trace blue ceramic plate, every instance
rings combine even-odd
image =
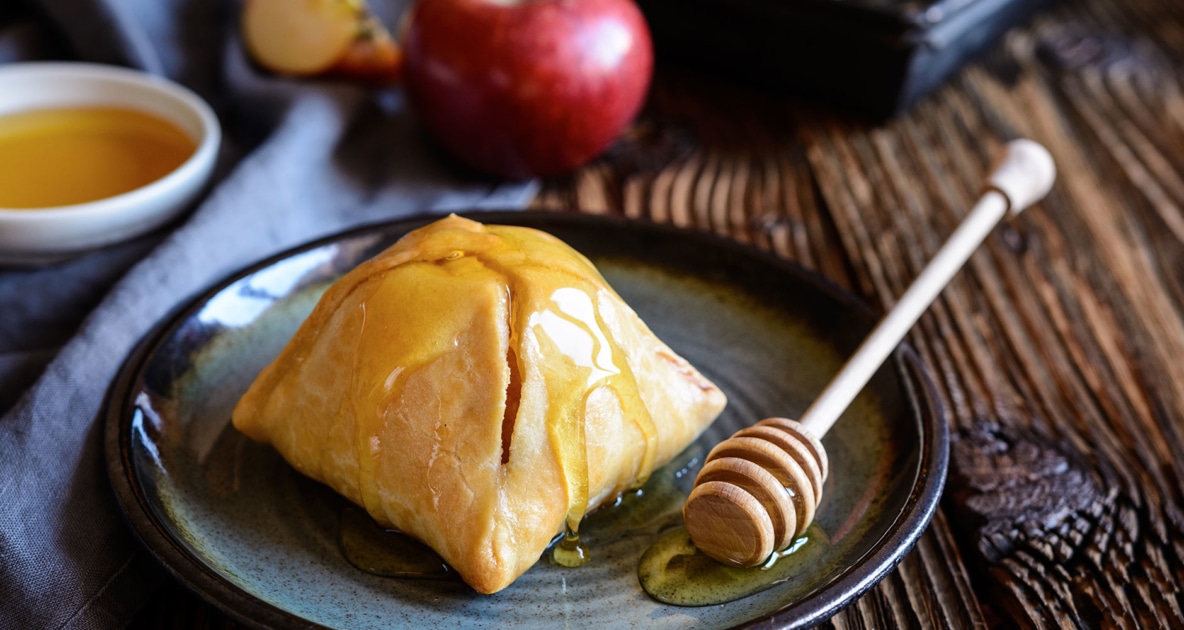
[[[511,213],[478,215],[480,221],[533,226],[553,233],[586,254],[658,335],[719,385],[729,397],[729,407],[698,441],[650,481],[667,490],[642,493],[628,508],[595,513],[582,529],[592,548],[592,563],[577,569],[562,569],[543,560],[503,592],[484,597],[459,582],[384,578],[357,569],[342,556],[339,539],[345,500],[296,472],[272,449],[247,440],[230,425],[230,410],[260,369],[276,356],[327,286],[351,268],[431,219],[422,218],[368,227],[306,245],[256,265],[217,286],[165,322],[130,356],[109,395],[106,439],[110,476],[127,517],[145,544],[176,577],[228,613],[251,624],[270,627],[584,627],[709,628],[751,625],[797,627],[817,623],[847,604],[885,575],[913,545],[935,510],[946,472],[948,445],[945,424],[919,366],[905,350],[897,353],[825,439],[832,469],[817,518],[822,546],[817,558],[788,579],[759,594],[723,605],[681,608],[656,602],[638,586],[638,558],[661,533],[679,524],[681,501],[707,449],[736,430],[768,415],[798,416],[875,322],[867,309],[841,290],[790,263],[722,239],[661,226],[573,214]]]

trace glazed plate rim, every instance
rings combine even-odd
[[[360,226],[295,246],[228,275],[169,313],[137,343],[121,366],[108,391],[104,407],[106,464],[109,480],[128,524],[155,559],[183,584],[232,618],[256,628],[321,628],[325,627],[253,596],[195,557],[154,513],[132,459],[131,392],[152,355],[167,338],[217,294],[238,280],[307,251],[374,232],[415,229],[441,217],[437,212]],[[789,602],[773,612],[738,626],[798,628],[818,624],[845,607],[885,577],[910,551],[931,520],[941,496],[948,467],[949,436],[945,415],[932,380],[914,351],[903,343],[894,355],[900,369],[908,406],[918,420],[918,453],[916,477],[896,519],[878,542],[834,579],[800,600]],[[566,227],[586,226],[650,231],[662,238],[682,239],[723,250],[727,255],[751,257],[793,276],[846,307],[872,318],[873,311],[855,296],[818,273],[754,247],[709,233],[620,217],[569,212],[478,211],[457,213],[487,222],[524,225],[546,229],[546,224],[564,223]]]

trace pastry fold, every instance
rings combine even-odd
[[[452,215],[413,232],[330,287],[277,359],[262,371],[233,411],[233,424],[251,439],[270,444],[298,471],[324,483],[362,507],[381,525],[396,528],[428,544],[476,591],[489,594],[503,589],[534,564],[565,525],[575,529],[584,514],[642,481],[693,441],[717,416],[727,401],[719,389],[656,337],[583,256],[549,234],[523,227],[488,226]]]

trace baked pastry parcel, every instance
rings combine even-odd
[[[262,371],[233,411],[233,424],[250,438],[273,445],[291,465],[363,507],[380,524],[403,531],[428,544],[477,591],[490,594],[506,587],[538,560],[558,532],[577,527],[584,514],[645,479],[695,439],[717,416],[727,401],[719,389],[657,338],[582,255],[548,234],[530,228],[484,225],[454,215],[412,232],[332,285],[275,361]]]

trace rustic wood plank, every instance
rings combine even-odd
[[[1179,539],[1179,427],[1162,416],[1163,408],[1180,409],[1179,371],[1180,309],[1175,275],[1162,263],[1179,258],[1179,239],[1172,229],[1168,195],[1175,171],[1156,162],[1145,135],[1135,131],[1149,116],[1131,110],[1132,100],[1120,94],[1143,69],[1163,81],[1164,67],[1133,62],[1123,51],[1109,53],[1115,66],[1094,64],[1077,73],[1061,71],[1050,85],[1020,84],[1030,107],[1017,107],[1006,115],[1015,127],[1033,135],[1043,134],[1070,171],[1083,175],[1065,183],[1070,203],[1049,211],[1067,219],[1054,226],[1042,220],[1043,236],[1057,252],[1041,267],[1057,269],[1059,278],[1046,277],[1041,285],[1043,306],[1051,312],[1061,347],[1045,345],[1047,351],[1060,354],[1057,386],[1074,388],[1071,398],[1050,396],[1046,410],[1068,407],[1076,412],[1052,423],[1093,470],[1097,483],[1111,493],[1099,504],[1105,513],[1093,515],[1094,525],[1106,535],[1095,551],[1080,543],[1067,547],[1093,557],[1096,566],[1071,568],[1062,579],[1075,586],[1088,578],[1115,586],[1107,592],[1092,588],[1085,590],[1097,597],[1091,611],[1078,611],[1120,626],[1139,626],[1171,619],[1180,624],[1178,583],[1181,569],[1178,547],[1167,559],[1168,540]],[[972,83],[986,99],[1003,103],[1009,98],[986,78],[971,74]],[[1065,34],[1053,31],[1052,40],[1011,47],[1022,52],[1041,48],[1074,50],[1057,38]],[[1174,142],[1181,128],[1165,116],[1159,142]],[[1019,54],[1016,59],[1031,69],[1024,77],[1039,76],[1034,56]],[[1150,110],[1167,108],[1146,92],[1142,97]],[[1082,274],[1071,266],[1074,260],[1095,260]],[[1051,537],[1038,530],[1025,536],[1032,539]],[[1052,109],[1059,99],[1068,117]],[[1172,70],[1173,85],[1179,86],[1179,69]],[[1094,21],[1093,28],[1104,30],[1108,24]],[[1048,545],[1035,545],[1049,558]],[[1164,100],[1176,98],[1174,87]]]

